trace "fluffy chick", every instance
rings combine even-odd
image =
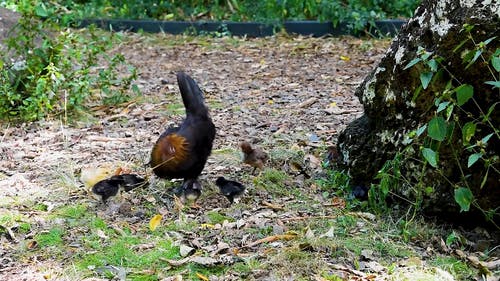
[[[245,190],[245,186],[238,182],[230,180],[227,180],[223,177],[218,177],[216,181],[216,185],[218,186],[221,193],[229,200],[231,204],[234,203],[234,200],[241,197],[244,194]]]
[[[122,175],[116,175],[111,177],[107,179],[104,179],[96,183],[92,188],[93,193],[101,196],[103,203],[107,203],[106,202],[108,198],[116,195],[121,187],[127,192],[137,187],[145,186],[146,182],[145,179],[137,175],[133,174],[124,174]]]
[[[183,202],[191,202],[191,206],[194,208],[200,208],[200,206],[196,204],[196,202],[201,195],[202,189],[202,187],[198,180],[194,179],[187,179],[189,180],[185,180],[182,186],[182,193],[181,197]]]
[[[262,150],[261,149],[256,147],[254,149],[248,142],[244,141],[240,143],[240,147],[243,153],[243,163],[247,164],[253,167],[254,168],[252,172],[253,175],[256,169],[256,168],[263,169],[264,164],[268,161],[268,157],[267,153]]]
[[[115,196],[118,193],[120,185],[122,181],[121,179],[113,179],[113,177],[109,179],[105,179],[98,182],[92,187],[92,192],[96,194],[97,195],[101,196],[103,203],[107,203],[106,202],[109,197]]]

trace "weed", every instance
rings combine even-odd
[[[446,59],[421,47],[417,50],[417,57],[408,63],[404,69],[415,68],[421,83],[414,93],[415,100],[423,90],[432,91],[435,96],[434,103],[430,105],[434,113],[431,119],[407,134],[406,146],[390,160],[386,162],[375,178],[380,181],[369,189],[369,200],[371,208],[378,212],[387,211],[386,197],[390,194],[396,195],[395,189],[403,186],[408,187],[404,198],[399,196],[414,208],[414,215],[408,221],[413,221],[415,213],[422,205],[425,196],[433,195],[435,182],[426,175],[432,173],[444,179],[443,182],[453,188],[455,204],[460,207],[460,212],[468,211],[473,207],[483,212],[485,219],[495,225],[495,216],[500,216],[499,209],[493,206],[488,210],[483,209],[473,195],[483,193],[485,188],[491,188],[493,179],[500,175],[499,158],[495,153],[495,148],[491,148],[500,138],[498,124],[493,124],[491,116],[495,115],[497,102],[489,105],[488,96],[493,100],[500,86],[498,75],[500,71],[500,49],[492,46],[499,42],[497,37],[491,37],[481,42],[476,42],[472,32],[475,26],[465,25],[461,32],[466,33],[466,39],[455,47],[454,52],[463,59],[464,70],[479,62],[486,72],[485,79],[477,83],[493,86],[491,90],[486,88],[479,97],[475,92],[474,86],[460,81],[457,74],[452,73],[452,68]],[[411,172],[401,173],[403,168],[413,167]],[[443,163],[439,158],[451,159]],[[420,164],[414,165],[416,157]]]

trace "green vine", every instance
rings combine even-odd
[[[495,102],[486,107],[478,102],[478,94],[473,85],[461,82],[450,70],[447,59],[419,47],[416,58],[409,62],[404,69],[418,67],[420,74],[420,87],[414,92],[414,101],[423,90],[429,89],[436,93],[432,108],[435,116],[407,135],[407,147],[393,159],[387,162],[376,177],[380,181],[373,186],[369,193],[372,206],[383,206],[386,198],[392,189],[401,184],[401,178],[399,170],[400,156],[405,161],[416,161],[422,164],[423,169],[415,182],[413,182],[416,201],[413,205],[418,206],[425,194],[432,192],[432,188],[424,185],[423,177],[428,167],[441,176],[454,188],[454,200],[459,207],[461,211],[469,211],[472,205],[485,214],[486,219],[494,223],[493,217],[499,215],[500,207],[489,210],[483,210],[474,196],[474,191],[482,190],[489,179],[500,178],[500,172],[498,166],[500,162],[499,154],[488,153],[488,146],[492,145],[500,140],[498,124],[494,124],[491,117],[496,113],[496,107],[500,102]],[[477,43],[472,35],[473,25],[464,25],[462,32],[467,33],[467,39],[462,42],[454,49],[454,53],[461,56],[465,71],[473,65],[479,63],[485,66],[488,72],[484,81],[480,82],[492,87],[492,95],[500,94],[500,48],[488,48],[494,43],[498,42],[499,38],[492,37]],[[440,158],[444,155],[452,158],[460,172],[459,179],[449,178],[443,170],[450,168],[441,166]],[[440,84],[443,77],[451,77],[444,85],[437,85],[430,89],[438,80]],[[473,179],[473,173],[477,174],[480,168],[481,180]],[[413,159],[414,155],[420,155],[421,159]],[[476,182],[480,182],[479,186],[472,185]],[[467,161],[462,161],[464,154]]]

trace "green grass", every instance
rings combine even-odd
[[[185,113],[185,109],[183,104],[181,103],[171,102],[173,103],[169,103],[164,107],[166,107],[166,111],[165,114],[168,115],[184,115]]]
[[[85,217],[87,213],[87,208],[85,205],[81,204],[76,204],[78,205],[66,206],[63,207],[57,211],[57,215],[60,216],[67,218],[73,219],[77,219]]]
[[[283,171],[271,168],[267,168],[262,171],[260,175],[254,178],[253,182],[256,187],[261,188],[267,191],[271,194],[278,196],[282,196],[289,195],[291,191],[291,188],[287,187],[285,181],[289,179],[288,175]]]
[[[46,233],[40,233],[34,237],[40,247],[42,248],[50,246],[59,246],[63,244],[63,236],[66,232],[64,230],[58,227],[54,228],[53,228]]]
[[[206,215],[208,218],[209,219],[208,223],[213,224],[221,224],[225,221],[232,222],[235,220],[233,218],[226,216],[222,214],[217,211],[209,211],[211,212],[207,212]]]
[[[467,263],[452,256],[443,256],[441,257],[437,257],[430,261],[430,265],[432,265],[442,269],[449,272],[454,275],[457,280],[473,280],[477,276],[477,272],[467,264]]]

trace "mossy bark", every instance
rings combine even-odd
[[[487,111],[490,106],[500,100],[499,90],[485,84],[484,81],[495,79],[487,64],[480,61],[467,68],[463,61],[463,51],[453,51],[461,42],[467,41],[460,50],[474,49],[474,43],[468,39],[468,33],[463,31],[464,24],[474,25],[471,35],[476,44],[498,35],[496,40],[485,46],[483,54],[487,58],[499,47],[500,37],[500,3],[495,1],[455,0],[424,0],[414,16],[402,29],[377,67],[365,79],[356,92],[364,107],[364,116],[350,124],[339,136],[338,147],[341,159],[339,165],[348,170],[356,184],[369,185],[376,182],[373,178],[388,159],[392,159],[396,153],[408,148],[407,133],[418,128],[435,116],[434,102],[436,95],[443,92],[445,84],[452,80],[455,87],[460,84],[469,84],[474,87],[475,101],[483,111]],[[442,145],[439,150],[439,171],[429,166],[424,167],[419,147],[405,152],[409,160],[403,162],[401,169],[407,181],[396,192],[404,196],[415,195],[414,188],[417,183],[422,187],[433,187],[435,191],[423,202],[427,211],[440,212],[448,210],[458,213],[458,206],[454,201],[454,188],[467,181],[480,207],[486,210],[497,208],[500,202],[500,181],[497,173],[490,173],[486,176],[483,164],[476,164],[462,174],[461,167],[467,167],[467,159],[470,154],[461,142],[460,128],[457,127],[449,145]],[[420,76],[425,66],[418,64],[405,70],[405,66],[416,57],[419,47],[445,59],[447,71],[440,72],[435,75],[430,86],[416,95],[416,91],[421,85]],[[499,155],[500,141],[495,134],[486,148],[485,155]],[[475,103],[464,104],[465,111],[473,112],[476,117],[482,115]],[[498,130],[500,118],[500,106],[489,117]],[[466,114],[457,114],[463,124],[475,118]],[[475,138],[482,137],[488,133],[479,125]],[[487,181],[481,189],[481,184],[485,176]],[[493,167],[500,169],[498,161]]]

